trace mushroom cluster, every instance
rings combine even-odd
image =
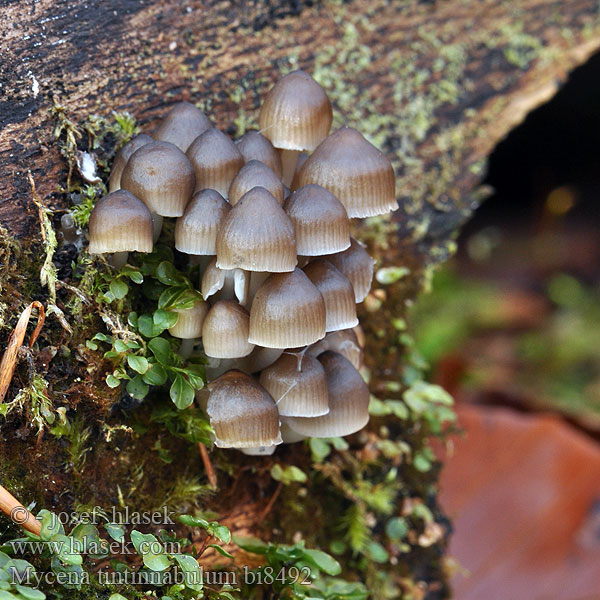
[[[249,131],[235,142],[213,126],[205,114],[190,103],[179,103],[166,116],[151,136],[140,134],[124,146],[115,158],[109,185],[110,193],[97,202],[90,219],[90,253],[110,253],[113,266],[123,265],[129,252],[150,252],[161,233],[163,217],[175,217],[174,247],[201,267],[199,286],[203,299],[190,308],[178,311],[178,321],[168,332],[183,340],[182,353],[188,355],[201,347],[209,362],[206,367],[208,386],[198,395],[214,429],[216,446],[241,449],[245,454],[271,454],[281,441],[289,443],[309,437],[345,436],[362,429],[368,421],[369,392],[358,370],[363,359],[355,304],[362,302],[370,289],[374,262],[360,243],[350,237],[350,218],[384,214],[396,208],[394,173],[389,160],[353,128],[343,127],[330,134],[333,110],[324,89],[305,72],[295,71],[282,78],[268,93],[258,115],[261,131]]]

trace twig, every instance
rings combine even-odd
[[[259,516],[257,520],[257,524],[261,524],[271,510],[277,499],[283,487],[283,483],[279,482],[277,487],[271,498],[267,504],[265,508]]]
[[[13,522],[30,532],[39,536],[41,532],[41,523],[36,519],[34,515],[27,510],[10,492],[0,485],[0,510],[6,514]]]
[[[23,344],[27,328],[34,307],[38,309],[38,319],[37,324],[29,340],[29,347],[31,348],[35,342],[43,325],[45,318],[44,306],[38,301],[34,301],[23,311],[19,319],[15,328],[10,337],[0,365],[0,403],[2,403],[5,397],[13,377],[18,356],[18,350]]]
[[[198,447],[202,460],[209,483],[212,488],[215,489],[217,488],[217,478],[209,456],[206,446],[202,443],[198,441]]]

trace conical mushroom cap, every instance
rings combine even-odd
[[[217,299],[230,300],[236,298],[241,305],[245,305],[248,300],[250,281],[250,274],[240,269],[226,270],[216,267],[216,257],[207,266],[202,276],[201,289],[202,296],[206,299],[214,295]]]
[[[363,359],[363,351],[356,334],[353,329],[346,329],[328,333],[323,339],[307,348],[306,353],[311,356],[317,357],[327,351],[335,352],[340,354],[350,361],[357,370],[362,367]]]
[[[302,352],[298,353],[290,353],[286,352],[271,366],[263,370],[260,376],[260,382],[276,402],[280,416],[291,416],[312,417],[324,415],[329,413],[327,380],[324,369],[318,360]]]
[[[192,104],[187,102],[181,102],[174,105],[161,122],[156,129],[154,133],[154,140],[170,142],[175,145],[185,153],[193,141],[206,130],[212,127],[209,119],[202,111]]]
[[[356,303],[362,302],[370,291],[373,275],[375,261],[369,255],[363,246],[355,240],[351,238],[351,246],[345,251],[327,256],[327,259],[350,280],[354,289]]]
[[[304,440],[308,437],[298,433],[291,429],[287,422],[286,417],[280,417],[280,428],[282,440],[282,443],[287,444],[296,443]]]
[[[329,394],[329,413],[323,416],[311,418],[297,417],[287,417],[286,422],[293,431],[309,437],[335,437],[349,435],[358,431],[366,425],[369,419],[368,407],[370,397],[369,390],[358,372],[347,359],[340,355],[332,352],[327,352],[318,357],[326,372]]]
[[[249,322],[249,316],[247,311],[233,300],[222,300],[212,306],[205,317],[202,329],[202,337],[205,354],[210,357],[219,358],[236,358],[246,356],[252,352],[254,344],[248,342]]]
[[[296,179],[296,186],[301,187],[311,183],[320,185],[333,193],[345,207],[349,217],[365,217],[388,213],[399,208],[395,196],[395,179],[393,169],[388,159],[356,130],[348,127],[343,127],[325,139],[303,165]]]
[[[312,151],[328,135],[332,120],[332,109],[325,90],[309,75],[302,71],[296,71],[288,74],[278,81],[267,95],[261,107],[259,115],[259,127],[264,136],[268,138],[276,148],[302,151],[307,150]]]
[[[302,256],[319,256],[342,251],[350,247],[350,225],[348,216],[344,207],[333,194],[321,186],[310,184],[295,191],[286,201],[284,208],[294,227],[296,237],[297,253]]]
[[[297,262],[293,225],[275,198],[263,187],[255,187],[242,197],[225,218],[217,236],[217,267],[224,269],[240,268],[249,271],[292,272]]]
[[[218,230],[223,220],[231,208],[228,202],[215,190],[206,189],[195,194],[187,206],[184,215],[177,219],[175,229],[175,249],[187,254],[200,255],[216,255],[216,239]]]
[[[268,166],[261,162],[256,160],[251,160],[244,165],[235,177],[231,184],[229,191],[229,202],[234,206],[242,196],[255,187],[262,187],[269,191],[281,206],[283,204],[284,196],[284,188],[283,184],[277,175]]]
[[[281,156],[268,139],[255,130],[249,130],[235,143],[243,156],[245,161],[257,160],[263,163],[272,169],[280,179],[282,175],[282,167]]]
[[[113,163],[109,180],[109,192],[113,192],[119,190],[121,186],[120,185],[121,176],[124,168],[131,155],[139,148],[153,141],[151,137],[145,134],[139,134],[133,138],[120,149],[115,156]]]
[[[89,254],[98,254],[120,252],[152,252],[152,217],[147,207],[142,201],[126,190],[118,190],[103,197],[96,204],[91,213],[89,221]]]
[[[195,339],[201,337],[203,323],[209,309],[208,305],[203,301],[199,300],[191,308],[183,309],[173,309],[178,315],[178,319],[175,325],[169,329],[169,333],[174,337],[182,339]]]
[[[308,277],[321,293],[324,299],[326,308],[326,331],[331,332],[356,326],[358,321],[353,287],[348,278],[344,275],[330,262],[323,258],[315,258],[303,269]]]
[[[207,405],[207,412],[216,437],[215,445],[219,447],[248,448],[273,445],[281,443],[278,412],[275,403],[271,397],[258,382],[248,375],[236,370],[231,370],[209,384],[209,397]]]
[[[131,155],[123,171],[121,178],[121,187],[131,192],[143,201],[153,213],[166,217],[177,217],[182,216],[194,190],[195,180],[194,169],[184,153],[174,145],[167,142],[153,142],[142,146]]]
[[[290,273],[274,274],[268,277],[258,290],[252,303],[250,317],[250,342],[264,347],[279,348],[301,347],[312,343],[324,337],[326,320],[325,303],[321,294],[304,272],[297,268]]]
[[[244,159],[237,147],[225,134],[215,128],[210,128],[196,138],[185,153],[193,165],[196,176],[195,192],[204,189],[213,189],[219,192],[223,197],[227,197],[230,185],[235,176],[244,164]]]
[[[253,350],[248,356],[236,359],[235,368],[250,374],[259,372],[276,362],[283,352],[283,349],[273,348],[267,348],[259,346],[255,346]]]

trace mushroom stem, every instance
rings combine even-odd
[[[153,243],[156,243],[160,237],[163,225],[163,217],[156,213],[152,213],[153,233]]]
[[[124,251],[122,252],[117,252],[113,253],[110,257],[109,262],[114,268],[118,270],[122,268],[126,263],[128,259],[128,252]]]
[[[282,149],[281,152],[282,165],[283,175],[282,174],[283,183],[289,188],[291,188],[291,184],[293,179],[298,157],[299,152],[296,150]]]
[[[180,358],[186,359],[190,357],[193,352],[196,341],[193,337],[189,339],[182,339],[178,353],[182,357]]]
[[[0,485],[0,510],[6,514],[10,518],[12,522],[19,525],[28,531],[39,536],[41,532],[41,524],[10,492]]]

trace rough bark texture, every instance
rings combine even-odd
[[[388,398],[400,397],[401,388],[388,385],[397,380],[407,352],[388,325],[393,317],[405,316],[407,300],[414,299],[426,280],[429,265],[445,259],[452,250],[451,237],[482,197],[476,189],[485,174],[485,160],[496,143],[531,110],[551,97],[571,70],[600,46],[598,4],[595,0],[524,0],[520,2],[453,0],[434,2],[362,0],[347,3],[191,1],[187,2],[114,0],[83,3],[42,1],[32,3],[1,1],[0,140],[0,223],[28,249],[40,247],[39,217],[26,172],[31,171],[38,195],[47,207],[58,212],[68,206],[67,167],[52,131],[59,113],[83,127],[92,114],[110,119],[111,111],[130,111],[147,132],[174,102],[184,99],[202,104],[217,126],[235,136],[256,124],[255,116],[261,97],[283,69],[306,68],[327,88],[334,103],[336,125],[347,123],[363,131],[392,158],[397,169],[399,198],[398,235],[379,220],[360,229],[384,265],[403,263],[411,274],[376,294],[363,316],[369,347],[367,359],[372,372],[372,391]],[[5,429],[0,454],[0,474],[15,490],[30,494],[47,508],[61,508],[83,499],[106,505],[117,502],[117,484],[123,480],[143,490],[169,494],[161,461],[145,466],[144,481],[133,481],[137,452],[146,452],[146,442],[113,441],[94,452],[82,472],[59,473],[54,457],[65,455],[65,440],[27,438],[20,429]],[[356,458],[367,464],[377,455],[377,424],[360,441],[360,448],[352,459],[336,456],[319,468],[322,475],[302,502],[293,488],[284,488],[269,517],[276,529],[266,534],[288,541],[298,528],[324,547],[327,541],[319,532],[327,523],[328,511],[345,511],[353,496],[341,477]],[[217,466],[228,472],[219,497],[207,505],[225,512],[236,529],[254,532],[263,519],[263,508],[276,489],[268,473],[272,459],[265,460],[255,473],[254,458],[216,458]],[[392,555],[395,591],[441,598],[447,594],[440,557],[445,541],[435,537],[432,546],[409,539],[410,552]],[[444,520],[435,500],[435,473],[422,474],[398,461],[403,514],[414,497],[430,506],[438,523]],[[59,400],[87,415],[105,414],[118,399],[99,387],[71,382]],[[0,319],[7,335],[15,313],[33,299],[47,300],[44,292],[13,274],[10,300],[4,295]],[[362,572],[377,597],[390,597],[377,571],[385,569],[372,563]],[[390,426],[393,436],[421,444],[419,429]],[[309,468],[306,450],[285,450],[284,461]],[[110,135],[95,152],[107,161],[114,150]],[[5,262],[17,252],[5,236],[0,256]],[[40,265],[27,252],[22,257],[32,278]],[[58,355],[65,381],[71,372],[68,357]],[[200,468],[197,456],[175,447],[179,451]],[[77,142],[85,150],[94,133],[84,127],[90,137]],[[313,517],[313,525],[303,522],[303,511]],[[53,346],[60,346],[60,334],[54,331]],[[96,423],[92,433],[100,438],[102,427]],[[92,498],[87,488],[92,481],[96,487]]]

